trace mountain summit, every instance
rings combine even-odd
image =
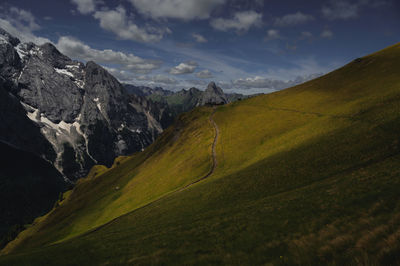
[[[216,105],[225,104],[229,102],[222,89],[215,84],[215,82],[210,82],[207,87],[204,93],[201,101],[201,105]]]
[[[4,122],[8,127],[0,136],[0,140],[36,154],[50,162],[66,177],[72,181],[86,175],[92,166],[97,163],[111,166],[117,156],[130,154],[142,150],[155,140],[156,136],[161,133],[168,124],[160,122],[170,120],[164,117],[170,115],[164,109],[154,104],[150,104],[146,99],[129,95],[118,81],[102,67],[94,62],[82,63],[71,59],[59,52],[55,46],[49,43],[38,45],[31,43],[22,43],[4,30],[0,30],[0,89],[18,105],[24,112],[19,112],[19,117],[4,117]],[[26,134],[32,135],[29,145],[25,145],[27,138]],[[30,132],[26,132],[26,128],[34,128]],[[11,136],[6,132],[18,132]]]

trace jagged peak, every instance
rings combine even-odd
[[[216,87],[216,83],[213,81],[211,81],[208,85],[208,87]]]
[[[222,89],[215,84],[213,81],[209,83],[203,95],[202,101],[202,105],[215,104],[224,104],[228,103],[228,100],[224,93]]]
[[[0,37],[2,37],[6,40],[11,44],[14,46],[17,46],[20,42],[20,40],[16,37],[15,37],[2,28],[0,26]]]
[[[86,62],[86,67],[93,67],[91,68],[96,67],[100,67],[97,63],[91,60]]]
[[[212,81],[212,82],[209,83],[206,89],[206,91],[215,93],[219,95],[223,95],[224,93],[222,89],[216,85],[216,83]]]

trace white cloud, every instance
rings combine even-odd
[[[354,1],[356,0],[351,1],[347,0],[330,0],[328,5],[323,6],[322,11],[323,16],[329,20],[340,20],[338,19],[344,20],[356,18],[359,16],[359,13],[362,8],[371,8],[375,9],[389,6],[392,4],[392,0],[362,0]]]
[[[319,74],[315,74],[299,76],[292,80],[287,81],[283,80],[272,79],[267,77],[258,76],[238,79],[233,82],[233,87],[240,89],[260,89],[279,90],[283,89],[299,84],[304,83],[304,82],[315,78],[322,75],[320,73]]]
[[[232,19],[227,19],[219,18],[211,20],[211,25],[214,29],[222,31],[227,31],[233,29],[233,30],[242,31],[246,31],[250,29],[252,27],[261,25],[262,21],[262,14],[254,11],[245,11],[241,12],[237,12]]]
[[[187,61],[189,62],[184,62],[174,67],[169,70],[169,73],[174,75],[189,74],[194,72],[198,65],[196,62],[192,61]]]
[[[280,80],[274,80],[267,78],[259,76],[254,76],[256,77],[241,78],[234,81],[233,84],[235,87],[248,88],[257,88],[276,89],[280,89],[285,87],[288,82],[287,82]]]
[[[322,13],[324,17],[330,20],[342,19],[344,20],[358,17],[359,5],[359,3],[351,3],[347,1],[343,0],[337,0],[339,1],[334,0],[336,1],[330,1],[330,4],[322,8]]]
[[[218,6],[224,3],[227,0],[129,0],[140,13],[145,15],[156,19],[163,18],[173,18],[186,20],[201,19],[205,19],[209,18],[212,11]]]
[[[104,68],[121,82],[132,82],[133,79],[134,81],[135,75],[130,71],[122,70],[120,69],[103,66]]]
[[[148,26],[144,28],[139,27],[127,16],[126,11],[121,5],[114,10],[98,11],[94,13],[94,17],[100,21],[100,26],[104,29],[113,33],[121,39],[127,40],[131,40],[141,42],[156,42],[160,41],[163,37],[164,33],[171,31],[168,28],[164,29],[157,29],[153,27]]]
[[[305,14],[301,12],[299,12],[292,14],[288,14],[278,18],[276,18],[274,24],[279,27],[290,26],[301,24],[314,20],[314,17],[310,15]]]
[[[119,65],[123,69],[132,71],[138,73],[148,73],[155,69],[159,68],[161,64],[161,61],[150,60],[144,59],[129,53],[128,54],[107,49],[105,50],[98,50],[92,48],[80,41],[71,37],[64,36],[60,37],[56,46],[60,51],[70,57],[88,61],[92,60],[98,63]]]
[[[333,37],[333,32],[330,30],[326,29],[322,31],[320,36],[323,38],[327,38],[329,39]]]
[[[149,84],[157,83],[168,84],[168,85],[172,84],[176,84],[179,82],[173,78],[169,77],[165,75],[158,74],[158,75],[151,76],[143,75],[145,76],[140,76],[136,78],[137,80],[148,81],[151,83]]]
[[[322,11],[323,16],[329,20],[346,20],[356,18],[359,16],[359,13],[362,8],[371,8],[375,9],[389,6],[393,3],[389,0],[360,0],[356,1],[356,0],[351,1],[347,0],[330,0],[328,4],[322,7],[321,11]]]
[[[14,17],[12,18],[18,23],[20,23],[29,29],[29,30],[34,31],[40,29],[40,26],[36,23],[35,18],[32,14],[31,12],[21,9],[15,7],[11,7],[10,10],[10,17]]]
[[[95,0],[71,0],[71,2],[77,6],[78,11],[82,14],[88,14],[94,12],[96,8],[96,4]]]
[[[274,29],[271,29],[267,31],[267,35],[264,39],[264,41],[269,41],[278,39],[282,39],[281,38],[279,31]]]
[[[203,36],[199,34],[193,33],[192,36],[196,41],[197,42],[202,43],[206,43],[207,41],[207,39]]]
[[[207,79],[208,78],[213,78],[213,76],[211,72],[209,72],[211,71],[207,69],[202,71],[201,71],[197,73],[196,72],[196,77],[201,78]]]
[[[7,9],[0,9],[1,13],[0,14],[0,27],[7,31],[12,35],[18,38],[23,42],[33,42],[37,44],[41,44],[51,42],[49,39],[37,36],[33,32],[41,28],[36,22],[36,20],[32,13],[28,11],[14,7]]]
[[[309,39],[313,37],[313,34],[311,32],[305,31],[303,32],[301,32],[300,39],[302,40]]]
[[[203,80],[199,80],[193,79],[191,80],[185,80],[182,82],[186,88],[197,87],[195,86],[202,88],[204,88],[206,85],[207,87],[208,81]]]

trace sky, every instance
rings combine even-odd
[[[227,92],[237,92],[247,94],[272,92],[329,72],[357,58],[384,48],[400,41],[400,0],[287,0],[135,0],[0,0],[0,27],[24,41],[40,44],[51,42],[63,53],[74,59],[85,62],[92,60],[103,66],[122,82],[153,87],[159,86],[176,91],[193,87],[204,89],[210,81],[214,81]]]

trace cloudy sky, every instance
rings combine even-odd
[[[52,42],[64,53],[74,59],[84,61],[93,60],[104,66],[121,81],[139,85],[159,86],[175,90],[194,86],[203,89],[209,81],[214,80],[224,89],[243,93],[270,92],[330,71],[352,60],[400,41],[400,1],[396,0],[287,0],[115,0],[0,0],[0,26],[23,40],[37,43]]]

